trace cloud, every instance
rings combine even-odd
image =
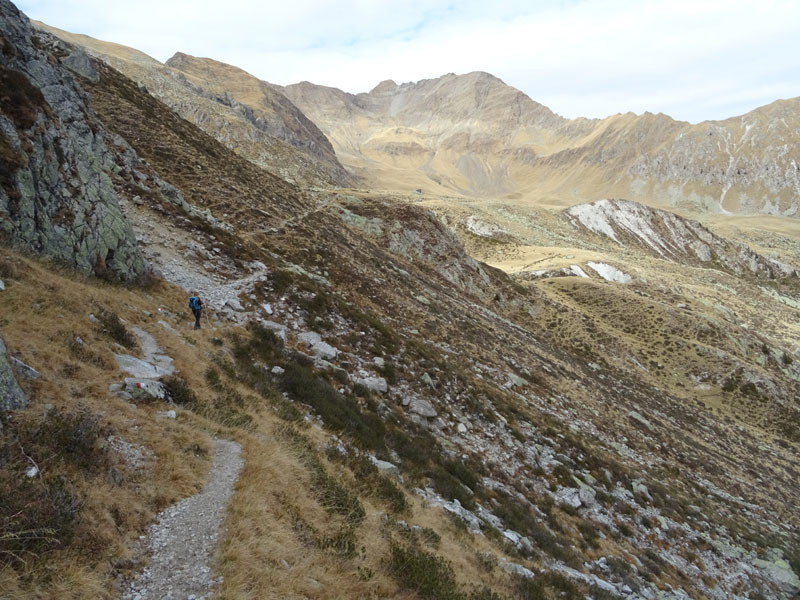
[[[35,0],[19,4],[31,17],[68,30],[135,47],[163,61],[177,51],[214,58],[238,66],[266,80],[282,85],[305,80],[354,92],[367,91],[382,80],[411,81],[437,77],[448,72],[488,71],[564,116],[600,117],[619,112],[664,112],[676,118],[693,121],[737,115],[781,97],[800,96],[800,3],[793,0],[761,0],[756,9],[751,2],[706,0],[645,0],[479,1],[415,0],[391,2],[345,0],[335,3],[312,0],[272,3],[244,0],[180,2],[141,0],[136,3],[110,3],[98,0]]]

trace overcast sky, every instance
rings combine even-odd
[[[177,51],[234,64],[265,80],[284,85],[305,80],[355,93],[369,90],[382,80],[392,79],[399,83],[479,70],[489,72],[565,117],[603,117],[620,112],[660,112],[691,122],[735,116],[780,98],[800,96],[800,0],[466,0],[393,0],[283,0],[279,2],[252,0],[141,0],[117,3],[107,0],[23,0],[17,5],[31,17],[56,27],[137,48],[163,62]]]

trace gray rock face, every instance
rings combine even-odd
[[[576,205],[564,211],[575,227],[587,229],[598,235],[605,237],[624,247],[637,247],[654,256],[680,263],[700,266],[713,265],[715,269],[721,267],[737,275],[751,275],[762,278],[798,276],[792,267],[759,255],[745,245],[733,242],[716,235],[699,223],[682,217],[670,212],[652,208],[632,201],[604,199],[588,204]]]
[[[22,390],[19,386],[13,374],[11,367],[6,358],[6,348],[1,338],[0,341],[0,413],[25,406],[27,402],[27,400]]]
[[[71,54],[64,45],[33,31],[27,18],[8,0],[0,0],[0,34],[5,42],[0,58],[0,93],[6,97],[0,106],[0,153],[6,166],[0,180],[0,231],[21,247],[62,260],[81,271],[121,280],[135,280],[145,273],[145,265],[130,225],[122,213],[111,177],[116,167],[113,154],[109,151],[103,127],[88,106],[83,92],[70,72],[59,64],[57,56],[63,57],[75,70],[91,76],[91,64],[75,50]]]

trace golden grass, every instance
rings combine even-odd
[[[137,555],[137,542],[156,512],[201,488],[209,466],[210,436],[215,427],[193,414],[182,412],[177,421],[160,418],[154,413],[167,407],[162,403],[133,405],[108,392],[108,384],[123,381],[112,353],[124,351],[87,317],[104,307],[113,310],[130,325],[138,325],[153,333],[175,356],[179,370],[203,361],[203,350],[212,346],[204,341],[194,347],[182,344],[155,321],[169,313],[182,314],[185,294],[164,282],[146,290],[129,289],[88,279],[3,249],[0,254],[6,288],[0,295],[0,333],[9,351],[42,373],[41,380],[20,382],[30,399],[30,406],[11,415],[7,433],[24,424],[32,428],[47,422],[49,411],[86,411],[116,436],[146,451],[147,457],[140,469],[130,464],[106,442],[103,454],[122,477],[121,485],[115,485],[107,471],[87,473],[67,465],[64,474],[83,503],[70,547],[47,550],[40,558],[25,556],[27,566],[4,567],[0,573],[0,597],[93,598],[110,597],[116,562]],[[38,459],[43,478],[61,472],[58,448]],[[73,343],[76,335],[85,342],[81,347]],[[179,327],[182,319],[176,319],[172,325]]]
[[[216,573],[225,577],[218,594],[226,600],[246,600],[260,598],[312,598],[320,600],[354,598],[415,598],[414,594],[403,590],[387,571],[390,555],[390,539],[401,539],[387,527],[385,512],[367,498],[360,497],[368,515],[357,529],[356,555],[350,559],[339,556],[329,549],[322,549],[315,543],[312,528],[321,536],[335,533],[341,526],[341,518],[328,514],[310,492],[310,477],[292,444],[271,433],[281,422],[267,411],[256,418],[256,432],[242,436],[245,465],[238,481],[223,528],[224,534],[216,559]],[[435,552],[450,559],[459,580],[467,591],[472,584],[489,584],[499,591],[508,587],[508,577],[496,570],[489,574],[480,564],[478,552],[489,551],[502,554],[488,539],[464,532],[449,521],[442,509],[427,506],[419,497],[409,495],[413,510],[403,518],[410,524],[433,528],[443,537]],[[349,469],[322,459],[327,469],[352,489],[356,483]],[[303,432],[317,446],[329,440],[329,435],[313,426]]]

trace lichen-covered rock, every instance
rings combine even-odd
[[[106,144],[107,134],[88,106],[85,95],[73,76],[58,60],[63,59],[76,70],[92,76],[91,64],[80,53],[33,30],[27,18],[8,0],[0,0],[0,93],[4,98],[0,108],[0,160],[4,167],[0,173],[0,231],[15,244],[41,254],[59,259],[81,271],[119,280],[134,280],[145,274],[145,264],[130,225],[122,213],[111,177],[116,166],[114,156]]]
[[[25,395],[15,379],[13,372],[6,358],[6,348],[1,338],[0,341],[0,412],[11,410],[24,406],[27,402]]]

